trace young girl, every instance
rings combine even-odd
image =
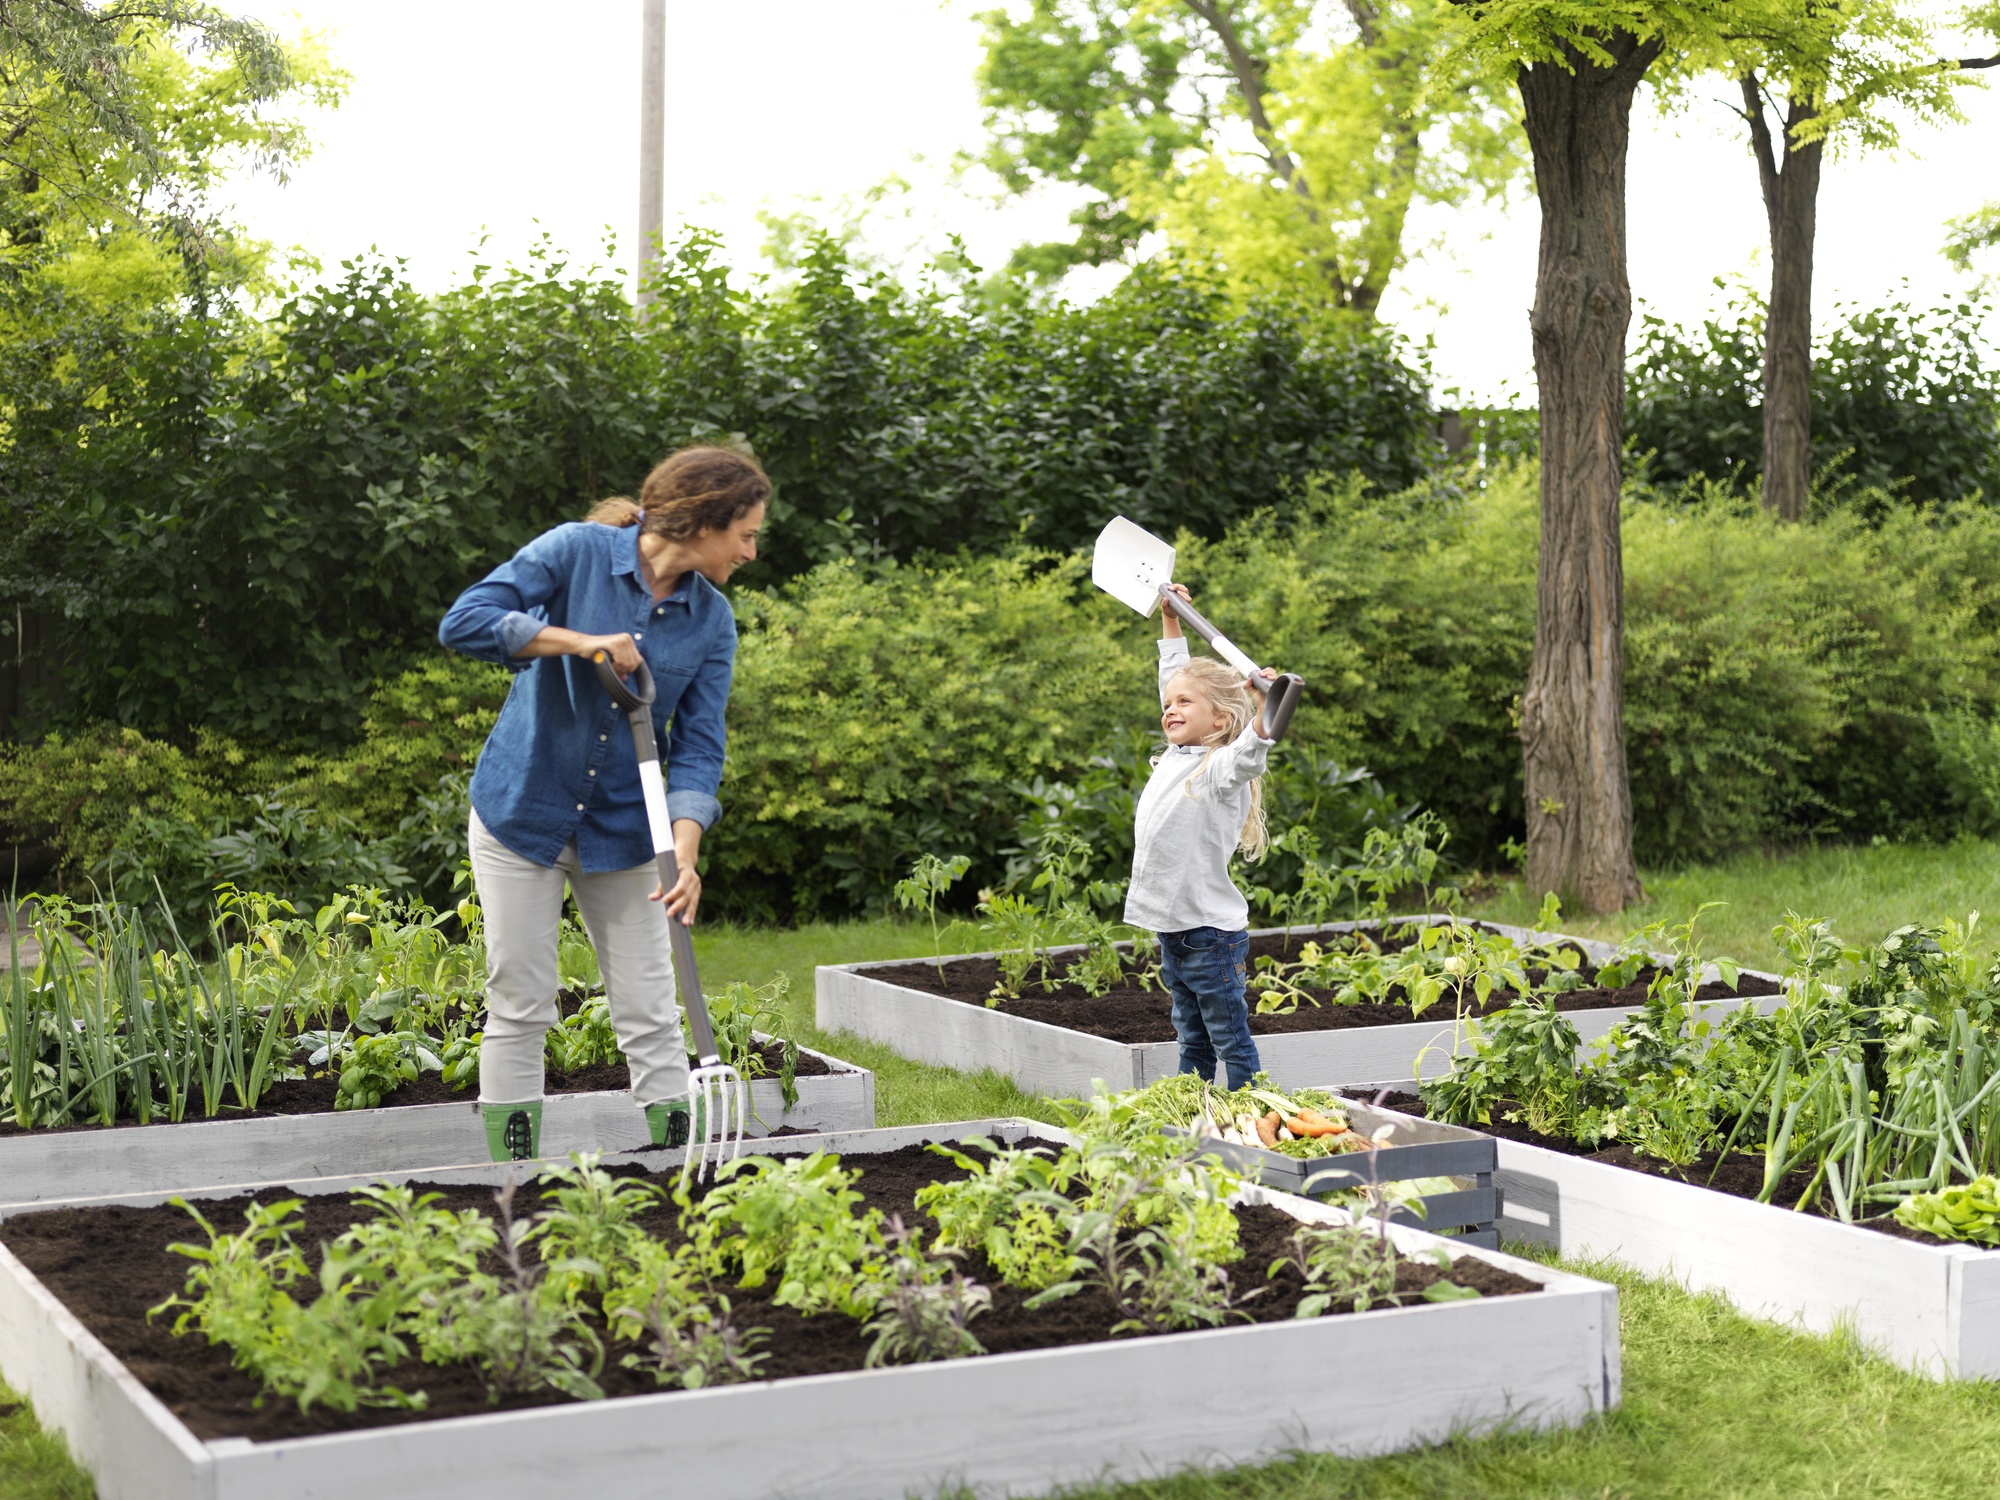
[[[1177,615],[1164,608],[1159,671],[1166,748],[1137,804],[1133,869],[1124,916],[1128,924],[1160,935],[1162,976],[1172,997],[1172,1019],[1180,1046],[1179,1069],[1212,1080],[1220,1057],[1231,1090],[1248,1084],[1262,1066],[1249,1027],[1245,990],[1248,951],[1247,902],[1228,877],[1229,858],[1239,850],[1252,861],[1263,856],[1267,841],[1260,782],[1271,743],[1257,734],[1262,699],[1233,668],[1211,658],[1191,659]]]

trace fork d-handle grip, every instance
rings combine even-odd
[[[1247,677],[1254,675],[1260,670],[1253,661],[1200,614],[1189,602],[1162,585],[1160,595],[1164,607],[1170,609],[1200,638]]]
[[[628,685],[612,663],[607,652],[600,650],[593,653],[591,659],[600,682],[620,710],[630,714],[642,706],[650,706],[656,698],[656,685],[643,656],[634,674],[634,685]]]
[[[1260,717],[1260,736],[1267,740],[1280,740],[1285,734],[1303,691],[1303,680],[1295,674],[1283,673],[1272,680],[1265,689],[1264,705]]]

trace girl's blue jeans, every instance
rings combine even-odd
[[[1179,1043],[1179,1073],[1195,1073],[1205,1080],[1214,1079],[1219,1058],[1225,1069],[1229,1089],[1247,1086],[1262,1065],[1249,1027],[1245,994],[1249,940],[1247,931],[1226,932],[1212,927],[1200,927],[1160,935],[1162,976],[1172,997],[1172,1020]]]

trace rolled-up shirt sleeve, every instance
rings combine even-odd
[[[1235,740],[1212,753],[1211,774],[1217,787],[1222,790],[1232,790],[1266,773],[1269,750],[1277,743],[1263,738],[1257,732],[1257,721],[1255,717]]]
[[[731,628],[726,647],[704,661],[678,702],[665,746],[669,814],[673,820],[692,819],[707,829],[713,827],[724,811],[718,797],[726,750],[725,710],[733,676],[735,636]]]
[[[1158,687],[1163,698],[1171,678],[1190,660],[1190,653],[1184,637],[1162,637],[1159,641]]]
[[[546,619],[532,612],[546,605],[562,587],[572,562],[561,530],[539,536],[484,578],[465,590],[444,616],[439,628],[439,641],[448,648],[476,658],[503,664],[518,671],[527,664],[518,655],[547,625]]]

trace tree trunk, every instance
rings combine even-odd
[[[1799,520],[1806,514],[1812,471],[1810,388],[1811,366],[1811,306],[1817,197],[1824,151],[1823,139],[1791,146],[1794,129],[1817,112],[1795,98],[1787,103],[1783,137],[1775,144],[1765,120],[1763,93],[1754,73],[1740,79],[1767,213],[1771,252],[1771,282],[1765,333],[1762,422],[1762,502],[1782,519]]]
[[[1541,457],[1541,524],[1534,651],[1522,711],[1528,844],[1526,876],[1530,895],[1553,891],[1592,914],[1613,912],[1643,897],[1632,853],[1632,812],[1623,733],[1622,568],[1620,532],[1625,346],[1631,303],[1626,254],[1625,183],[1630,111],[1636,87],[1660,49],[1621,31],[1601,39],[1614,65],[1600,66],[1573,50],[1564,62],[1523,67],[1519,81],[1542,215],[1536,299],[1530,318],[1539,390]]]

